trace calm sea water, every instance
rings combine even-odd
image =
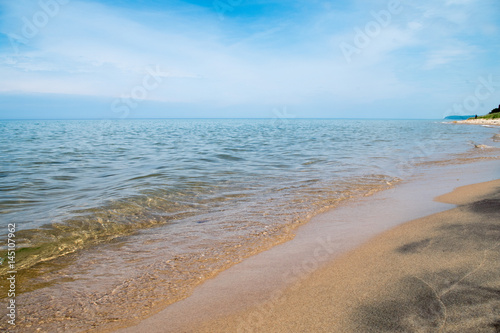
[[[326,192],[346,190],[343,186],[351,182],[370,185],[377,185],[401,176],[419,159],[431,159],[443,154],[463,152],[471,148],[474,142],[484,142],[493,132],[480,127],[456,126],[435,121],[327,120],[93,120],[71,121],[0,121],[0,196],[1,228],[6,229],[7,223],[16,223],[29,247],[72,236],[67,248],[84,246],[87,239],[94,241],[173,221],[181,223],[185,217],[200,216],[198,223],[217,222],[203,217],[206,213],[230,209],[243,204],[246,214],[260,214],[266,211],[266,200],[288,201],[292,210],[296,199],[307,199],[307,205],[322,200]],[[264,224],[273,222],[258,218]],[[329,187],[338,183],[338,189]]]
[[[136,261],[126,264],[123,255],[141,259],[142,269],[153,271],[171,271],[165,275],[184,281],[239,260],[244,252],[276,236],[282,236],[290,226],[307,221],[311,216],[348,198],[384,189],[418,171],[419,163],[474,151],[474,144],[491,144],[491,138],[498,130],[476,126],[460,126],[434,121],[384,120],[282,120],[132,120],[0,121],[0,235],[6,235],[8,223],[16,223],[19,250],[17,266],[20,270],[30,268],[38,273],[27,278],[51,280],[52,269],[40,269],[36,266],[71,255],[76,258],[107,244],[119,246],[100,254],[109,275],[115,274],[116,282],[130,277],[137,269]],[[85,262],[77,269],[98,276]]]

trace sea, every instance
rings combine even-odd
[[[9,284],[5,277],[12,268],[8,266],[7,238],[15,239],[16,296],[23,305],[18,315],[18,325],[26,332],[35,331],[43,317],[44,331],[56,332],[92,330],[126,320],[137,319],[186,296],[201,282],[247,257],[290,239],[295,229],[319,213],[351,200],[391,188],[410,179],[430,165],[499,158],[498,128],[455,124],[440,120],[278,119],[122,119],[114,120],[0,120],[0,275],[0,299],[7,299]]]

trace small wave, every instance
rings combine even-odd
[[[220,159],[232,161],[242,161],[246,159],[238,157],[232,155],[224,154],[217,154],[216,157]]]
[[[321,159],[314,159],[303,163],[301,164],[304,166],[311,165],[324,162],[327,160]]]
[[[160,177],[164,175],[160,173],[154,173],[152,174],[151,174],[140,176],[135,177],[130,179],[130,181],[144,179],[149,178]]]
[[[18,248],[16,252],[16,262],[18,270],[28,269],[39,263],[49,261],[119,237],[130,235],[140,230],[166,224],[173,220],[185,218],[195,213],[188,203],[184,204],[178,200],[174,202],[164,198],[147,196],[138,196],[103,206],[76,211],[75,215],[62,222],[48,224],[36,229],[26,229],[17,231],[16,236]],[[9,269],[5,266],[0,266],[0,276],[4,275]],[[0,251],[0,258],[6,258],[6,250],[5,245]]]
[[[162,223],[157,219],[147,219],[136,216],[131,216],[128,224],[99,217],[82,218],[71,222],[48,225],[42,228],[34,229],[21,230],[16,233],[16,237],[20,246],[16,252],[17,270],[27,269],[39,263],[55,259],[99,243],[105,242],[121,236],[128,235],[141,228],[150,227]],[[0,276],[5,274],[8,270],[7,265],[0,267]],[[6,257],[6,249],[0,252],[0,257]]]
[[[204,162],[213,163],[217,161],[215,159],[205,158],[200,158],[199,161]]]
[[[475,148],[482,149],[489,149],[494,148],[494,147],[482,144],[476,145],[478,144],[474,145]]]
[[[53,180],[64,181],[69,181],[77,179],[79,177],[74,176],[62,175],[60,176],[53,176],[52,178]]]

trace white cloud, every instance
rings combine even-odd
[[[355,27],[364,28],[368,20],[373,20],[369,12],[385,9],[388,2],[380,1],[376,7],[356,6],[354,11],[340,12],[333,9],[315,14],[310,19],[311,24],[298,25],[287,18],[277,19],[267,25],[261,21],[247,30],[228,21],[220,22],[215,15],[209,16],[202,10],[191,10],[188,14],[176,12],[134,12],[92,3],[73,0],[60,11],[27,45],[21,46],[19,55],[13,58],[11,54],[0,54],[0,91],[14,91],[38,93],[57,93],[115,97],[129,92],[143,80],[148,66],[161,67],[163,81],[160,87],[149,94],[148,99],[171,102],[226,105],[252,103],[290,105],[310,102],[319,99],[344,103],[371,102],[415,94],[426,89],[432,80],[442,80],[443,75],[423,77],[422,69],[436,71],[445,70],[447,65],[466,61],[474,62],[480,50],[463,36],[479,29],[497,30],[498,24],[487,20],[479,25],[467,12],[473,1],[448,1],[448,6],[439,6],[433,2],[405,3],[402,14],[393,16],[390,24],[370,39],[370,43],[354,56],[352,63],[347,63],[339,49],[340,42],[353,43]],[[21,34],[20,17],[32,17],[38,7],[21,5],[25,0],[8,4],[2,31]],[[463,68],[463,74],[476,69]]]
[[[448,6],[453,5],[464,5],[474,3],[477,1],[475,0],[446,0],[445,4]]]
[[[457,48],[452,47],[450,48],[445,48],[437,50],[430,51],[427,55],[427,59],[423,67],[424,69],[428,70],[433,69],[439,66],[447,64],[453,62],[458,61],[462,62],[470,58],[471,54],[467,48],[468,47],[463,47]]]

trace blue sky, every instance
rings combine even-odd
[[[77,118],[228,117],[429,118],[436,119],[452,114],[485,114],[500,103],[500,2],[496,0],[440,0],[340,1],[224,0],[208,1],[112,0],[90,1],[64,0],[0,0],[0,118]]]

